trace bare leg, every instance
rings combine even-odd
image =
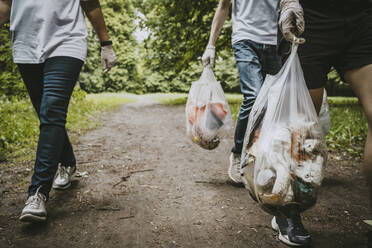
[[[324,89],[325,88],[319,88],[315,89],[310,89],[309,92],[311,96],[314,106],[318,115],[321,109],[323,99]]]
[[[345,75],[346,80],[351,83],[351,85],[355,93],[358,97],[363,107],[368,123],[368,131],[367,136],[364,153],[364,164],[363,169],[369,188],[369,194],[371,211],[372,209],[372,65],[368,65],[359,69],[348,71]]]

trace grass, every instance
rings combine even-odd
[[[4,160],[9,157],[18,157],[26,155],[30,149],[31,146],[37,142],[38,126],[38,120],[36,115],[29,100],[25,99],[26,100],[0,100],[0,161]]]
[[[346,152],[352,156],[361,157],[364,148],[364,144],[367,132],[367,122],[363,111],[356,97],[328,97],[328,101],[330,106],[331,128],[329,135],[326,138],[329,150],[334,151],[341,151]],[[162,103],[170,105],[178,105],[185,104],[187,100],[187,94],[165,94],[157,96]],[[226,97],[230,105],[230,109],[234,120],[237,119],[242,99],[242,95],[238,94],[226,94]]]
[[[122,104],[136,101],[136,95],[127,93],[101,93],[99,94],[88,94],[86,97],[87,100],[94,103],[99,105],[102,104],[104,105],[106,109],[111,109],[121,105]]]
[[[34,156],[39,130],[39,122],[30,102],[28,99],[18,99],[12,100],[0,99],[0,161],[6,160],[11,161],[28,161]],[[327,137],[328,146],[330,150],[345,151],[350,154],[356,156],[361,156],[367,131],[367,123],[363,112],[356,98],[348,97],[329,97],[331,121],[331,128],[330,133]],[[70,105],[68,117],[67,128],[73,141],[80,135],[91,129],[97,127],[100,123],[99,115],[103,112],[115,109],[122,104],[135,101],[138,96],[125,93],[112,93],[92,94],[86,95],[81,89],[74,92]],[[182,105],[186,103],[187,99],[187,94],[152,94],[147,96],[154,100],[167,105]],[[234,120],[236,120],[238,115],[242,98],[241,94],[226,94]]]
[[[159,94],[150,94],[149,96],[154,100],[163,104],[170,105],[182,105],[186,103],[187,99],[187,94],[185,93],[167,93],[163,94],[161,93]]]
[[[187,101],[187,96],[189,96],[185,93],[169,93],[165,94],[153,94],[155,100],[167,105],[182,105],[186,103]],[[241,104],[242,99],[243,99],[242,95],[238,94],[226,94],[226,97],[229,103],[232,104],[236,103],[237,104]]]
[[[0,161],[6,160],[16,162],[28,161],[32,159],[35,153],[36,146],[39,132],[39,122],[29,99],[16,99],[10,100],[0,99]],[[135,96],[123,93],[111,94],[110,93],[86,95],[86,93],[77,89],[74,93],[70,103],[66,127],[73,141],[80,135],[93,128],[97,127],[100,123],[99,113],[115,109],[122,104],[135,101]]]
[[[346,104],[334,105],[334,104],[330,106],[331,127],[330,132],[326,139],[329,149],[335,151],[345,151],[350,154],[354,156],[361,157],[363,152],[367,131],[367,121],[363,110],[359,104],[355,104],[345,105]]]
[[[332,105],[339,106],[358,105],[359,103],[358,99],[355,97],[328,97],[328,99],[329,105],[334,106]]]

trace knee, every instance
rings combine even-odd
[[[369,127],[372,131],[372,106],[366,105],[368,106],[364,106],[364,110],[368,124]]]
[[[40,121],[41,125],[52,125],[65,126],[66,123],[67,111],[68,100],[67,100],[62,97],[50,95],[44,97],[42,103],[40,107]]]

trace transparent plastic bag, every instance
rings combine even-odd
[[[330,128],[330,118],[329,105],[328,103],[326,90],[324,89],[322,106],[319,114],[319,122],[322,128],[322,129],[324,136],[327,136],[329,134]]]
[[[194,142],[204,148],[210,150],[216,148],[219,144],[222,137],[228,133],[232,126],[232,120],[229,106],[225,98],[223,90],[220,84],[216,79],[211,68],[206,67],[203,72],[201,78],[197,81],[192,83],[189,93],[186,105],[186,122],[187,134],[191,139]]]
[[[243,148],[241,164],[242,180],[253,198],[257,201],[263,209],[272,214],[279,215],[288,215],[295,208],[304,211],[315,204],[318,190],[323,178],[323,172],[327,159],[327,147],[325,143],[323,133],[313,104],[306,85],[297,52],[298,45],[293,45],[291,54],[278,74],[267,76],[250,114]]]

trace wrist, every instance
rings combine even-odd
[[[207,45],[206,49],[211,49],[215,50],[215,46],[213,45],[209,45],[211,44]]]
[[[110,40],[105,40],[107,41],[101,41],[100,44],[101,47],[112,45],[114,43]]]
[[[290,4],[291,3],[299,3],[299,1],[297,0],[281,0],[280,3],[280,9],[281,9],[286,5]]]

